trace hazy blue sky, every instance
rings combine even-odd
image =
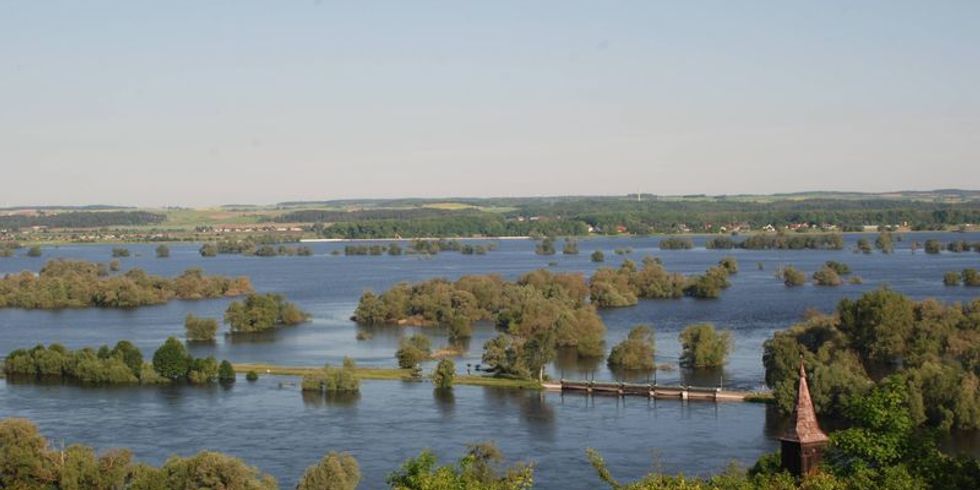
[[[772,1],[470,1],[76,1],[0,0],[0,205],[108,203],[142,205],[189,205],[355,197],[453,196],[660,193],[761,193],[804,190],[885,190],[980,186],[980,1]]]

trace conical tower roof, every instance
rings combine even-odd
[[[793,411],[791,425],[779,440],[793,441],[803,443],[825,442],[829,437],[819,428],[808,387],[804,365],[801,359],[799,375],[800,375],[796,407]]]

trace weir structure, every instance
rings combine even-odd
[[[752,393],[726,390],[719,387],[674,386],[618,382],[581,381],[561,379],[557,382],[550,383],[546,382],[542,384],[544,389],[550,391],[573,392],[600,395],[629,396],[642,396],[652,398],[670,398],[684,400],[728,401],[742,401]]]

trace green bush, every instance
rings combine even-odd
[[[409,337],[404,337],[400,340],[398,349],[395,355],[400,368],[412,368],[416,366],[420,363],[430,358],[431,354],[431,343],[428,337],[420,334],[414,334]]]
[[[335,368],[328,365],[318,371],[305,374],[302,379],[301,386],[302,390],[309,392],[332,393],[355,393],[359,392],[360,383],[353,360],[345,358],[343,366],[339,368]]]
[[[455,363],[450,359],[441,359],[432,373],[432,381],[436,388],[441,389],[448,389],[453,387],[456,371]]]
[[[256,381],[260,378],[259,377],[255,370],[251,370],[246,373],[246,380],[252,382]]]
[[[702,368],[707,367],[716,367],[724,365],[732,347],[732,337],[729,331],[718,332],[712,324],[708,323],[689,325],[680,334],[679,339],[682,346],[682,353],[680,359],[681,364],[688,367]]]
[[[961,279],[960,272],[950,271],[944,274],[943,282],[945,286],[959,286]]]
[[[628,370],[652,370],[654,366],[655,342],[652,331],[649,326],[640,325],[634,327],[629,333],[627,338],[613,347],[607,360],[607,364],[613,368]]]
[[[787,266],[782,271],[781,276],[785,285],[789,287],[803,286],[806,282],[806,275],[801,271],[791,266]]]
[[[218,381],[224,383],[234,383],[236,380],[236,374],[233,367],[231,363],[224,359],[220,364],[218,371]]]
[[[194,342],[212,342],[219,327],[217,320],[210,318],[203,318],[197,317],[189,313],[185,319],[185,327],[187,340]]]
[[[813,277],[814,283],[819,286],[840,286],[843,282],[835,270],[827,266],[823,266],[822,268],[814,272]]]
[[[307,468],[304,472],[297,486],[297,490],[352,490],[356,489],[361,478],[359,466],[355,458],[347,453],[330,452],[317,463]]]
[[[231,333],[249,333],[266,331],[281,326],[297,325],[309,321],[310,315],[300,309],[295,305],[286,301],[280,294],[250,294],[242,301],[233,301],[227,308],[224,317],[224,322],[230,325]]]
[[[174,337],[168,337],[163,345],[156,350],[153,356],[153,366],[155,371],[163,377],[173,380],[179,379],[185,377],[190,369],[192,358],[188,353],[184,345]]]

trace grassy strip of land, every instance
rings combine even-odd
[[[537,381],[502,377],[471,375],[457,375],[454,380],[455,384],[494,387],[499,388],[528,389],[541,390],[541,385]],[[246,373],[250,370],[260,374],[294,376],[301,376],[320,370],[320,367],[295,366],[286,366],[267,364],[233,364],[234,370],[238,373]],[[399,380],[412,379],[412,370],[408,369],[394,368],[356,367],[356,372],[361,380]]]
[[[774,395],[770,392],[753,392],[744,396],[743,401],[753,403],[761,403],[770,404],[775,403]]]

